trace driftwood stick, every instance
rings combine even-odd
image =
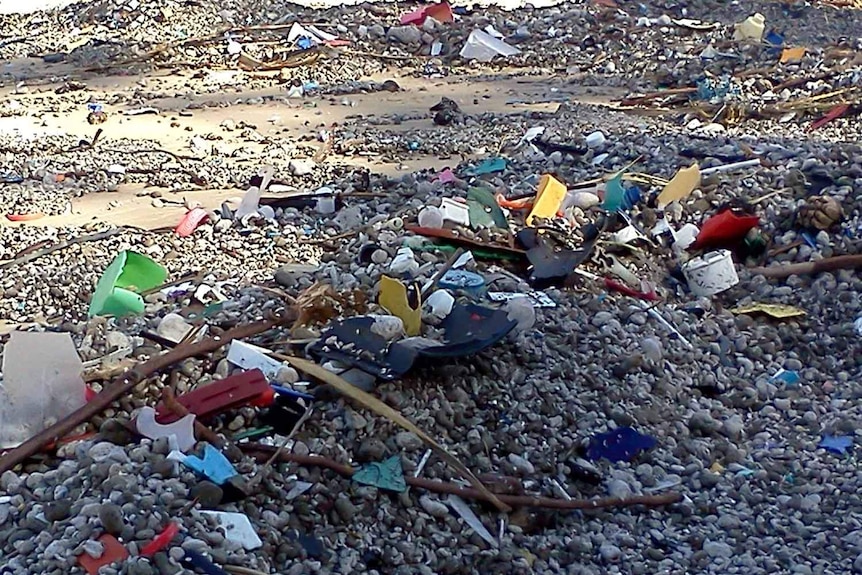
[[[834,271],[842,269],[849,269],[862,268],[862,255],[842,255],[823,259],[818,261],[770,267],[757,267],[748,269],[752,275],[763,275],[769,278],[786,278],[792,275],[814,274]]]
[[[613,507],[624,507],[637,505],[652,506],[661,506],[673,504],[683,499],[679,493],[671,492],[659,495],[637,496],[626,498],[608,498],[579,500],[575,499],[567,500],[527,495],[494,494],[499,500],[513,507],[536,507],[565,510],[586,510]],[[417,477],[404,476],[408,485],[429,491],[457,495],[464,498],[490,502],[489,498],[478,489],[463,487],[452,483]],[[282,462],[303,464],[328,468],[345,477],[351,477],[355,472],[351,466],[339,463],[326,457],[315,455],[299,455],[291,453],[279,453],[277,459]],[[267,461],[276,450],[271,446],[251,443],[239,445],[241,449],[259,461]]]
[[[0,473],[10,470],[41,450],[45,446],[60,439],[107,408],[115,401],[127,394],[137,385],[148,377],[185,359],[198,355],[212,352],[233,340],[247,338],[266,331],[277,325],[295,318],[295,311],[290,310],[282,316],[236,327],[218,336],[195,343],[181,345],[161,355],[152,358],[120,376],[107,386],[87,404],[0,457]]]

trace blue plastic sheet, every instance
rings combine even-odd
[[[595,461],[604,458],[614,462],[629,461],[642,451],[653,448],[657,442],[655,438],[640,433],[630,427],[620,427],[611,431],[595,435],[590,441],[587,451],[587,455],[590,460]]]
[[[830,452],[842,455],[846,454],[848,449],[853,446],[853,438],[849,436],[831,436],[827,435],[822,438],[818,446]]]

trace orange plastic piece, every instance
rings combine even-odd
[[[78,557],[78,563],[83,568],[91,575],[98,575],[99,569],[103,566],[122,561],[129,557],[129,553],[126,549],[116,538],[109,534],[104,534],[97,539],[104,545],[104,551],[101,557],[97,558],[93,558],[85,553]]]

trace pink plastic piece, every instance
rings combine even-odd
[[[436,180],[437,180],[444,184],[453,183],[457,181],[457,178],[450,168],[446,168],[440,172],[436,176]]]
[[[202,222],[209,218],[209,214],[205,209],[198,207],[187,212],[178,225],[175,230],[180,237],[186,237],[192,234]]]

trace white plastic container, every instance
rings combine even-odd
[[[739,281],[730,251],[726,250],[718,250],[692,259],[682,266],[682,271],[693,294],[697,296],[712,296],[736,285]]]
[[[761,41],[765,28],[765,18],[761,13],[756,13],[743,21],[734,25],[734,34],[733,39],[736,41],[742,41],[749,40],[757,42]]]

